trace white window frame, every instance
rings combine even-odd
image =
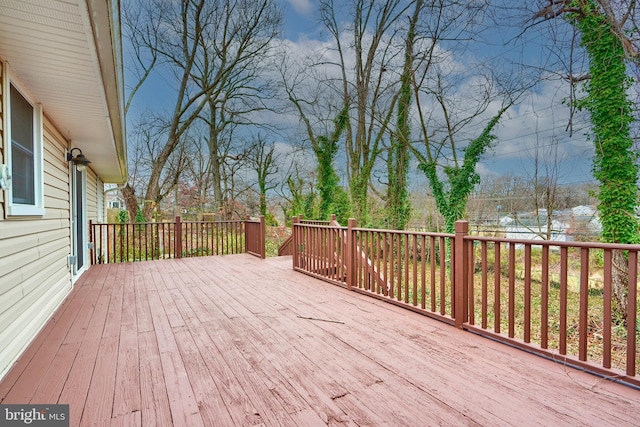
[[[11,86],[20,93],[23,98],[33,107],[33,114],[34,160],[34,204],[13,203],[13,188],[8,188],[6,199],[7,216],[45,216],[44,197],[43,124],[42,105],[34,101],[33,97],[29,95],[21,84],[12,76],[7,62],[4,62],[2,83],[3,87],[3,105],[4,137],[4,151],[5,161],[9,168],[10,174],[12,170],[11,121],[10,100]]]

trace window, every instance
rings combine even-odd
[[[42,131],[41,106],[33,102],[20,89],[6,74],[5,86],[8,90],[2,91],[9,96],[5,103],[7,113],[5,117],[6,131],[6,160],[10,167],[12,179],[8,202],[8,216],[41,216],[45,214],[43,198]]]

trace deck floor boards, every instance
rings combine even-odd
[[[317,280],[292,270],[290,257],[261,260],[248,255],[235,255],[94,266],[76,283],[74,290],[0,384],[0,403],[69,403],[72,425],[123,426],[198,426],[263,425],[267,426],[376,425],[618,425],[639,425],[640,391],[590,375],[467,332],[407,310]]]

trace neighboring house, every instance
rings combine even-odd
[[[544,240],[547,230],[547,215],[546,210],[541,209],[538,214],[530,213],[518,214],[515,218],[511,216],[506,216],[500,219],[500,225],[506,229],[506,238],[510,239],[533,240]],[[566,229],[568,229],[568,225],[562,222],[552,219],[551,226],[551,241],[567,241]]]
[[[573,208],[553,212],[551,240],[556,241],[597,240],[602,230],[602,226],[600,222],[596,208],[589,206],[577,206]],[[500,226],[505,229],[507,238],[534,240],[542,240],[541,236],[546,234],[547,226],[546,209],[539,209],[539,217],[533,213],[521,213],[515,216],[505,216],[500,219]]]
[[[566,215],[567,221],[570,225],[567,233],[569,236],[568,240],[593,240],[598,238],[602,231],[602,225],[599,218],[597,210],[595,207],[587,206],[576,206],[568,211]]]
[[[106,196],[106,205],[108,209],[126,209],[126,206],[123,198],[116,194],[110,193],[109,192]]]
[[[127,161],[124,137],[123,84],[119,7],[119,0],[0,0],[0,163],[6,166],[0,180],[0,327],[0,379],[4,376],[69,293],[80,275],[89,268],[88,221],[99,219],[104,202],[103,183],[121,183],[127,180]],[[77,159],[81,153],[92,162],[81,171],[66,158],[69,152]]]

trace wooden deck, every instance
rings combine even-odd
[[[486,339],[392,305],[317,280],[291,270],[291,257],[263,260],[247,255],[223,256],[94,266],[82,277],[65,303],[0,384],[0,403],[69,403],[72,425],[214,426],[279,425],[383,425],[406,426],[451,425],[640,425],[640,391],[595,377]]]

